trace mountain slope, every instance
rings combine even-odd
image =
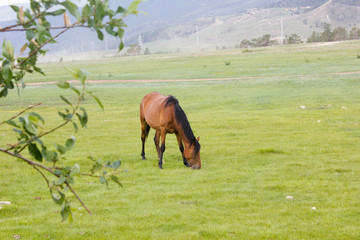
[[[322,31],[322,22],[329,22],[333,28],[339,26],[345,27],[349,29],[356,26],[360,27],[360,0],[259,0],[170,0],[148,0],[139,5],[140,10],[147,13],[136,16],[131,16],[125,21],[128,25],[125,35],[125,45],[128,46],[133,43],[138,43],[138,37],[141,33],[142,41],[145,45],[142,48],[149,47],[151,52],[172,51],[186,51],[213,50],[217,48],[236,46],[244,39],[256,38],[266,34],[271,34],[271,38],[281,38],[281,20],[283,24],[284,35],[295,33],[304,38],[309,37],[312,31]],[[84,29],[74,29],[58,38],[59,43],[48,47],[52,52],[59,52],[64,55],[80,52],[116,48],[118,41],[108,36],[103,42],[97,39],[97,33]],[[5,33],[0,35],[0,41],[6,38],[11,40],[18,51],[24,43],[24,33]],[[130,0],[111,0],[110,4],[113,9],[119,5],[127,7],[132,1]],[[8,16],[13,11],[8,7],[0,7],[0,13],[7,13],[1,16]],[[14,22],[0,22],[1,28]],[[52,20],[62,26],[62,18]]]

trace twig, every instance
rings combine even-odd
[[[36,30],[36,28],[23,28],[21,29],[9,29],[5,31],[3,31],[3,29],[0,30],[0,32],[18,32],[30,30]],[[69,28],[65,26],[62,27],[49,27],[45,29],[49,30],[53,30],[64,29]],[[75,26],[72,28],[76,28],[80,27],[85,28],[90,28],[90,26],[84,25],[77,25],[79,26]]]
[[[0,125],[4,124],[8,121],[12,120],[21,115],[25,112],[30,109],[38,106],[42,104],[43,103],[36,103],[38,104],[31,105],[16,115],[9,119],[0,123]]]
[[[47,184],[50,189],[50,184],[48,179],[40,169],[37,168],[39,167],[37,167],[33,165],[32,165],[43,177],[47,183]]]
[[[20,159],[24,161],[36,169],[44,178],[47,182],[48,186],[50,186],[48,181],[45,175],[41,172],[39,168],[43,169],[49,172],[55,176],[59,178],[60,176],[54,173],[51,169],[44,166],[38,163],[32,161],[26,158],[19,154],[15,154],[6,150],[2,148],[0,148],[0,152],[3,152],[12,156]],[[85,204],[80,198],[74,190],[69,184],[70,183],[65,182],[66,185],[78,200],[81,204],[86,210],[91,216],[92,214],[92,213]]]
[[[79,21],[76,22],[59,33],[53,37],[49,39],[46,41],[36,49],[32,52],[25,58],[19,63],[13,67],[15,68],[22,65],[25,62],[34,55],[43,47],[47,44],[55,39],[70,29],[73,28],[78,24],[79,24]]]
[[[54,173],[51,169],[44,166],[38,163],[32,161],[26,158],[19,154],[16,154],[5,149],[1,148],[0,147],[0,152],[3,152],[7,154],[20,159],[24,161],[29,164],[29,165],[38,167],[45,170],[49,172],[57,177],[59,177],[58,175]]]
[[[92,214],[92,213],[87,207],[77,194],[72,188],[69,184],[70,183],[65,182],[67,186],[70,190],[75,196],[81,204],[87,211],[91,216]]]
[[[36,136],[36,138],[40,138],[44,136],[53,132],[69,123],[70,122],[69,120],[65,122],[54,128],[53,129],[38,136]],[[30,139],[18,152],[19,153],[21,153],[28,145],[34,141],[34,138]],[[21,143],[17,143],[19,144],[14,145],[9,149],[6,150],[10,150],[12,149]]]

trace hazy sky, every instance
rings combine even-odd
[[[9,5],[21,3],[28,3],[31,1],[29,0],[0,0],[0,6]],[[80,5],[82,5],[80,4],[85,2],[85,0],[74,0],[76,1],[72,1],[77,4],[79,3]]]
[[[20,3],[26,3],[30,1],[28,0],[0,0],[0,6],[7,5],[15,4]]]

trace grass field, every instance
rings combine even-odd
[[[307,45],[258,49],[250,52],[230,51],[208,53],[161,55],[80,62],[49,64],[42,66],[48,77],[29,76],[28,82],[55,81],[59,79],[70,79],[63,66],[82,67],[94,73],[92,79],[153,79],[218,78],[235,77],[239,80],[179,82],[149,82],[90,84],[89,88],[100,98],[105,106],[104,113],[91,98],[85,104],[89,114],[89,127],[78,132],[76,148],[68,155],[69,163],[81,162],[84,170],[88,167],[87,155],[113,160],[121,159],[123,172],[118,176],[124,187],[120,188],[113,183],[108,190],[94,179],[78,179],[75,188],[94,214],[89,217],[73,197],[72,203],[80,210],[74,211],[74,223],[62,223],[58,208],[51,199],[43,179],[32,169],[23,163],[0,154],[0,201],[12,201],[11,205],[0,209],[0,239],[11,239],[18,234],[23,239],[359,239],[360,197],[360,167],[359,156],[360,128],[359,73],[327,74],[360,71],[360,42],[347,42],[326,46]],[[202,169],[198,171],[184,168],[174,135],[167,136],[164,170],[158,170],[152,130],[146,145],[147,160],[142,162],[140,154],[141,148],[139,114],[139,103],[145,94],[154,90],[176,96],[187,115],[196,136],[200,136]],[[67,93],[53,85],[28,86],[19,96],[14,92],[0,103],[0,120],[4,120],[31,104],[39,102],[45,103],[36,110],[46,118],[48,126],[55,126],[58,120],[51,117],[64,107],[58,95]],[[0,129],[0,144],[17,141],[11,137],[11,129],[2,125]],[[61,131],[61,136],[47,137],[49,141],[64,139],[73,134],[70,127]]]

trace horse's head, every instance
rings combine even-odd
[[[189,147],[185,147],[184,152],[184,156],[188,164],[194,169],[199,169],[201,168],[200,151],[199,136],[196,140],[194,137],[194,140],[190,145]]]

